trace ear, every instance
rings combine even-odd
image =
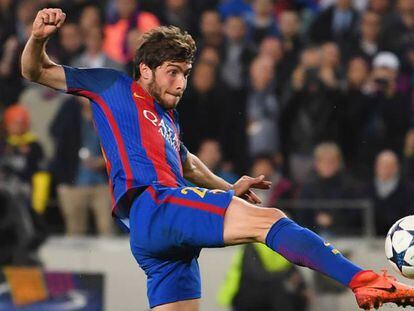
[[[141,76],[141,78],[145,80],[149,80],[152,79],[152,70],[146,64],[142,63],[140,63],[139,68]]]

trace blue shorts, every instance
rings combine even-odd
[[[183,300],[201,298],[201,285],[199,268],[197,260],[202,247],[224,247],[223,232],[224,214],[234,195],[233,191],[209,190],[201,188],[191,187],[172,188],[156,185],[151,185],[133,202],[130,212],[130,244],[132,252],[136,260],[147,276],[147,291],[150,307]]]

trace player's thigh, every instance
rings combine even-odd
[[[154,311],[198,311],[199,309],[200,299],[194,299],[190,300],[182,301],[171,303],[170,303],[158,306],[152,309]]]
[[[236,197],[234,197],[227,209],[224,220],[224,231],[223,236],[225,245],[232,245],[253,242],[264,242],[268,232],[273,224],[282,218],[286,217],[284,213],[278,209],[274,208],[260,207],[256,206]]]
[[[188,248],[219,247],[224,246],[223,233],[224,216],[227,208],[232,199],[233,192],[213,191],[201,188],[191,187],[171,188],[155,186],[151,186],[134,201],[130,214],[131,240],[133,249],[142,249],[150,256],[159,256],[169,252]]]

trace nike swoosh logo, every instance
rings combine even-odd
[[[142,99],[145,99],[145,97],[138,95],[135,91],[133,94],[134,97]]]
[[[394,285],[390,285],[392,286],[388,288],[380,287],[369,287],[371,288],[385,291],[390,293],[394,293],[397,289]]]

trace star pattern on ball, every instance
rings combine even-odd
[[[392,247],[392,251],[393,253],[392,258],[390,258],[397,266],[400,271],[402,271],[402,267],[405,266],[411,266],[411,264],[405,261],[404,257],[405,259],[406,252],[410,247],[414,245],[414,239],[413,239],[407,248],[403,251],[399,253],[396,251],[394,247]],[[397,226],[391,234],[391,238],[396,232],[401,231],[405,231],[409,233],[413,236],[414,236],[414,230],[406,230],[398,226]]]

